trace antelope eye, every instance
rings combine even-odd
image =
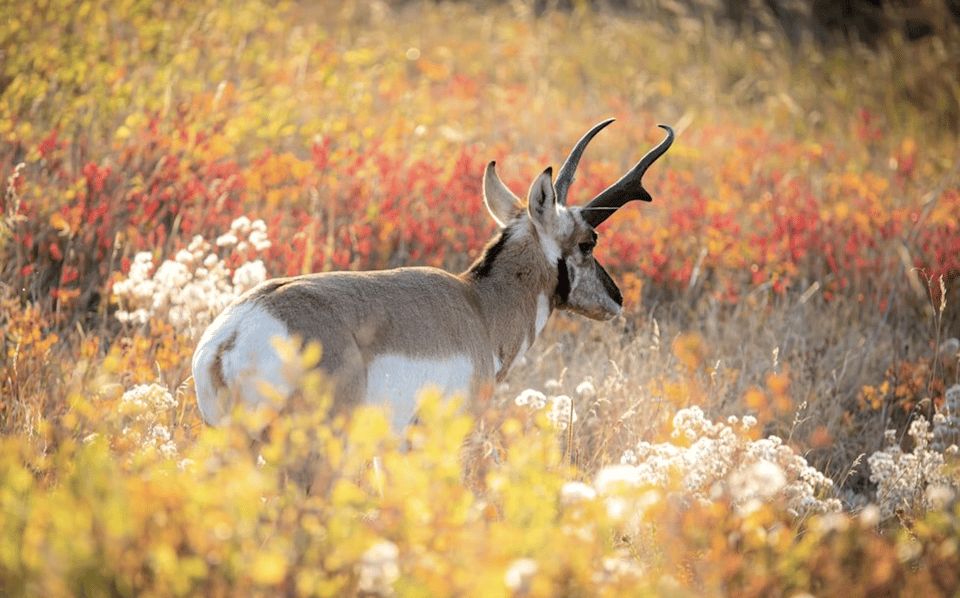
[[[583,243],[579,243],[578,247],[581,252],[586,255],[591,253],[594,248],[596,244],[593,242],[585,242]]]

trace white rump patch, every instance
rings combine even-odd
[[[375,406],[383,406],[388,409],[392,428],[398,435],[412,422],[418,407],[418,399],[424,391],[431,388],[436,390],[445,398],[468,395],[473,377],[474,365],[468,356],[456,355],[445,359],[431,358],[415,358],[393,354],[379,355],[372,360],[367,369],[366,403]]]
[[[258,390],[259,381],[269,384],[285,399],[292,391],[291,383],[283,376],[282,360],[271,342],[273,338],[289,339],[289,334],[284,324],[258,305],[251,303],[243,303],[228,308],[215,319],[203,334],[194,355],[192,365],[199,409],[203,418],[208,424],[215,425],[228,415],[232,407],[228,400],[237,394],[249,408],[255,408],[267,400]],[[222,352],[220,367],[228,389],[218,389],[213,380],[211,368],[221,347],[232,340],[232,348]]]

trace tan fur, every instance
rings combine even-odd
[[[508,246],[497,258],[498,267],[490,277],[478,279],[469,270],[457,276],[435,268],[416,267],[364,272],[334,272],[268,280],[247,293],[237,302],[255,302],[305,340],[320,340],[323,350],[320,366],[335,384],[338,407],[350,407],[363,400],[366,382],[366,366],[377,354],[394,353],[417,357],[441,358],[454,354],[467,354],[476,365],[470,393],[479,397],[491,380],[501,380],[524,344],[533,344],[538,294],[550,295],[556,278],[535,245],[534,237]],[[504,367],[495,372],[494,354]],[[214,379],[223,384],[222,374]]]
[[[227,382],[224,378],[222,368],[222,361],[224,354],[234,348],[237,335],[235,330],[228,339],[222,344],[216,348],[215,358],[212,363],[210,371],[212,377],[218,387],[227,387]]]

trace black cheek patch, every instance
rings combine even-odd
[[[567,305],[571,288],[571,279],[569,270],[563,258],[557,259],[558,279],[555,295],[558,298],[560,307],[561,306]]]
[[[619,289],[612,279],[601,265],[597,262],[595,262],[598,274],[601,281],[609,297],[615,301],[617,305],[622,306],[622,295]]]

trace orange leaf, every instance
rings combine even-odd
[[[750,409],[757,410],[763,410],[767,405],[767,396],[759,388],[752,388],[747,390],[744,397],[744,402]]]
[[[69,224],[63,214],[59,212],[51,214],[49,221],[51,226],[62,234],[69,234],[71,231]]]

